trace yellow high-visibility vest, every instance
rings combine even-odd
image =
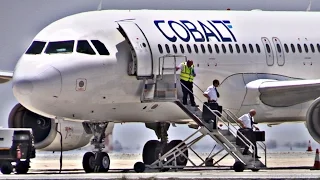
[[[182,67],[180,75],[180,78],[181,80],[193,82],[194,77],[192,72],[194,71],[194,66],[193,64],[190,68],[188,67],[186,62],[184,62],[183,64],[182,62]]]

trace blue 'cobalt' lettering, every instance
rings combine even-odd
[[[211,40],[208,38],[212,37],[215,37],[219,43],[220,41],[220,40],[217,36],[210,28],[200,21],[198,21],[198,22],[202,28],[206,37],[206,41],[208,42]]]
[[[163,20],[154,20],[155,25],[164,36],[166,38],[171,42],[175,42],[179,39],[185,42],[189,42],[192,37],[195,42],[209,42],[213,38],[217,40],[217,42],[233,42],[231,41],[237,42],[236,38],[230,29],[233,28],[229,20],[212,20],[202,21],[198,20],[196,24],[187,20],[183,20],[177,21],[170,20],[167,22]],[[229,36],[223,36],[220,31],[226,32],[230,34]],[[160,24],[164,24],[161,29]],[[223,25],[218,27],[217,26],[218,24]],[[197,28],[197,25],[199,26],[202,28]],[[167,28],[163,27],[167,25]],[[164,29],[167,29],[165,32]]]
[[[187,27],[187,28],[193,37],[196,42],[204,42],[204,40],[205,40],[203,35],[192,22],[185,20],[181,20],[180,22]],[[197,34],[201,36],[200,38],[196,38],[195,34],[196,36]],[[193,26],[191,27],[187,26],[189,25]]]
[[[168,21],[168,23],[170,27],[179,38],[186,42],[188,42],[190,39],[190,35],[187,29],[182,25],[174,21]],[[173,24],[177,24],[178,25],[184,29],[186,34],[187,34],[187,37],[183,37],[173,28]]]
[[[160,31],[169,41],[174,42],[178,39],[174,36],[172,37],[167,36],[162,30],[159,26],[159,23],[165,23],[165,21],[163,20],[157,20],[159,21],[154,21],[154,23],[156,26]]]

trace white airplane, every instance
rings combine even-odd
[[[2,82],[12,79],[14,95],[20,103],[12,110],[9,119],[9,127],[34,126],[38,123],[50,128],[38,129],[39,134],[50,134],[45,138],[38,141],[43,143],[38,147],[46,147],[56,138],[54,146],[58,148],[58,138],[55,134],[55,123],[64,121],[62,129],[67,129],[68,123],[73,125],[74,137],[67,143],[73,147],[83,146],[90,138],[94,134],[93,143],[95,147],[94,153],[89,152],[84,155],[83,166],[86,172],[93,172],[92,162],[103,163],[99,171],[104,172],[109,169],[110,161],[107,153],[101,151],[106,128],[114,123],[133,122],[146,123],[147,127],[154,130],[161,142],[167,142],[166,132],[171,123],[191,125],[195,123],[177,101],[160,102],[146,101],[140,96],[145,90],[145,80],[151,81],[160,73],[164,73],[163,78],[172,84],[175,78],[169,79],[175,71],[162,72],[161,67],[174,67],[185,60],[185,58],[194,60],[197,73],[194,84],[204,91],[211,84],[213,79],[219,79],[221,83],[219,89],[221,96],[218,103],[238,116],[248,112],[252,108],[257,109],[256,122],[261,123],[277,124],[285,122],[304,122],[313,139],[320,142],[319,112],[318,114],[320,84],[317,59],[320,55],[320,32],[316,30],[320,25],[316,20],[320,17],[319,13],[311,12],[226,11],[174,10],[106,10],[81,13],[64,18],[49,25],[38,33],[29,47],[21,57],[13,72],[1,72]],[[146,164],[154,161],[157,156],[157,148],[163,144],[158,141],[152,140],[146,143],[143,152],[143,159]],[[195,96],[203,98],[201,91],[194,87]],[[178,56],[176,64],[171,57],[163,57],[169,54]],[[166,148],[180,141],[176,140],[166,144]],[[165,66],[161,65],[160,57],[164,58]],[[86,133],[81,130],[85,127]]]

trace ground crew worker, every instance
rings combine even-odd
[[[190,100],[191,106],[197,107],[199,106],[195,104],[193,92],[193,80],[196,75],[194,68],[193,61],[191,60],[187,60],[187,62],[185,62],[181,63],[179,67],[176,67],[176,71],[177,70],[181,69],[180,78],[181,85],[183,94],[183,104],[186,105],[187,105],[188,94],[190,96]]]
[[[256,141],[254,136],[253,129],[254,127],[256,130],[260,130],[259,129],[257,126],[253,125],[257,123],[254,123],[254,119],[253,117],[255,116],[256,112],[254,109],[251,109],[249,112],[249,113],[243,115],[236,121],[240,124],[241,128],[240,131],[247,139],[251,141],[251,142],[255,147],[255,158],[260,158],[257,154],[257,148]],[[247,155],[248,153],[248,148],[246,145],[245,148],[243,152],[243,155]]]

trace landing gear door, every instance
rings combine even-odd
[[[153,64],[152,55],[148,41],[141,29],[140,29],[136,23],[132,22],[118,22],[120,31],[126,39],[128,42],[131,48],[133,63],[132,68],[134,68],[135,73],[138,79],[147,78],[151,78],[153,75]]]

